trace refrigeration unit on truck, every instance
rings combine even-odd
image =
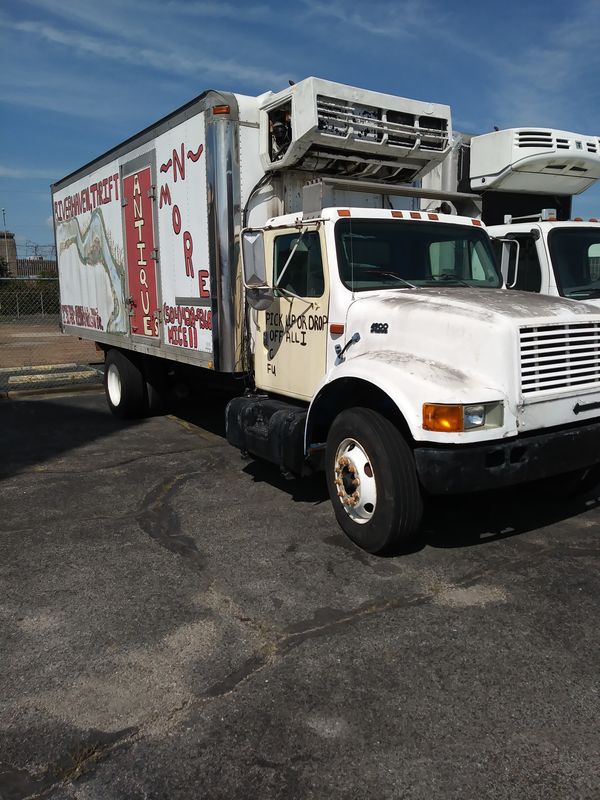
[[[64,331],[95,341],[104,351],[107,404],[118,416],[140,415],[158,406],[168,373],[194,368],[198,376],[244,376],[251,388],[226,406],[228,442],[295,475],[324,469],[337,521],[352,540],[370,552],[406,545],[417,535],[426,496],[492,488],[569,473],[582,475],[600,462],[600,314],[585,303],[504,290],[485,225],[473,218],[479,198],[474,194],[415,188],[415,183],[447,158],[453,139],[449,107],[397,97],[309,78],[278,93],[251,97],[212,90],[52,186]],[[423,196],[442,204],[442,212],[418,210]]]
[[[466,188],[481,195],[481,218],[486,223],[489,234],[497,241],[507,243],[503,260],[503,271],[507,287],[588,302],[600,308],[600,222],[596,219],[571,218],[572,197],[585,191],[600,178],[600,137],[552,129],[531,127],[501,130],[473,137],[456,133],[449,157],[423,180],[428,187]]]

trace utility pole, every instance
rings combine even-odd
[[[7,236],[6,221],[5,208],[2,208],[3,222],[4,231],[5,249],[5,254],[6,266],[7,270],[9,269],[8,256],[8,241]]]

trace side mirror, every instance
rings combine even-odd
[[[250,306],[256,310],[266,310],[274,300],[274,293],[267,280],[263,230],[245,229],[241,233],[242,247],[242,260],[243,282],[246,289],[246,298]]]
[[[505,287],[509,289],[514,288],[517,282],[518,274],[518,268],[520,249],[520,245],[519,240],[507,238],[501,238],[496,241],[502,242],[501,269],[501,273],[504,281]],[[515,246],[514,255],[514,269],[512,281],[509,284],[509,278],[512,262],[511,255],[511,246]]]
[[[258,311],[263,311],[268,309],[275,300],[275,296],[273,290],[268,287],[254,289],[246,287],[246,299],[250,307]]]
[[[262,230],[244,229],[241,234],[242,242],[242,255],[243,281],[246,288],[258,289],[267,287],[265,255],[264,246],[264,236]]]

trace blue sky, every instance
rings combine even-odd
[[[4,33],[0,55],[0,207],[5,207],[7,228],[16,233],[18,245],[30,240],[43,245],[52,242],[49,184],[211,87],[253,94],[284,88],[289,80],[313,75],[376,90],[451,105],[454,129],[478,133],[497,127],[539,126],[600,135],[600,0],[482,3],[430,0],[300,0],[290,4],[284,0],[214,0],[4,0],[0,5],[0,29]],[[600,186],[575,199],[574,212],[583,216],[600,215]]]

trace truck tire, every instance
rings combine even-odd
[[[105,361],[104,382],[107,404],[114,415],[123,419],[137,417],[145,415],[148,408],[144,375],[139,366],[120,350],[110,349],[106,355]]]
[[[167,394],[168,396],[166,362],[162,359],[158,359],[151,357],[145,357],[144,362],[144,369],[145,387],[148,413],[152,415],[159,415],[163,413],[167,406]]]
[[[405,550],[414,542],[418,535],[423,512],[423,504],[413,456],[410,447],[395,426],[383,416],[371,409],[355,407],[343,412],[334,420],[327,438],[326,455],[326,476],[328,489],[338,523],[350,539],[367,552],[378,553],[387,550]]]

